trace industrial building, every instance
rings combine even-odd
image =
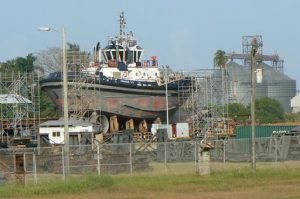
[[[69,120],[69,129],[70,143],[71,145],[86,144],[91,144],[94,134],[98,132],[99,134],[99,129],[96,129],[94,125],[91,123],[86,121],[78,120]],[[58,120],[50,120],[40,124],[39,127],[39,133],[41,140],[47,143],[54,144],[63,144],[64,142],[64,121],[65,120],[62,119]]]
[[[214,74],[215,75],[219,90],[219,95],[216,96],[219,104],[223,104],[222,99],[226,98],[227,103],[240,103],[246,105],[250,104],[251,96],[251,78],[250,55],[250,50],[251,42],[254,37],[258,39],[258,51],[256,68],[262,70],[262,82],[256,84],[256,99],[263,97],[269,97],[280,102],[280,103],[286,112],[292,112],[291,101],[290,101],[296,94],[296,80],[293,79],[284,74],[283,61],[277,54],[269,55],[264,55],[262,47],[262,38],[259,34],[255,36],[245,36],[242,40],[243,51],[241,54],[237,53],[230,53],[226,54],[228,61],[225,68],[221,70],[217,70]]]
[[[291,99],[291,101],[292,113],[296,113],[300,112],[300,93],[299,93]]]
[[[263,70],[263,74],[262,83],[257,83],[256,88],[256,98],[258,99],[262,97],[269,97],[273,99],[278,100],[286,112],[291,112],[291,104],[290,100],[295,96],[296,92],[296,81],[292,79],[283,73],[274,69],[269,64],[261,63],[257,66]],[[228,87],[228,103],[240,103],[246,105],[250,104],[251,96],[251,72],[248,68],[233,61],[231,61],[227,64],[226,73],[226,79]],[[222,96],[222,92],[220,94],[217,98],[221,104]],[[221,76],[221,71],[216,71],[215,76]],[[215,78],[220,81],[216,83],[221,86],[221,78]]]

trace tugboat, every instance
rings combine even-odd
[[[179,97],[180,92],[186,92],[183,89],[191,85],[191,79],[186,77],[179,73],[173,73],[170,68],[166,67],[162,69],[158,67],[158,61],[156,56],[152,56],[150,60],[142,60],[144,50],[137,44],[132,32],[125,34],[124,30],[125,26],[124,12],[120,16],[120,31],[119,35],[109,41],[108,45],[101,50],[99,42],[94,49],[95,57],[94,61],[90,62],[89,66],[79,72],[68,72],[68,90],[80,83],[76,79],[85,78],[84,85],[80,87],[85,89],[90,95],[83,104],[86,104],[86,110],[96,110],[97,115],[101,114],[102,122],[106,126],[103,131],[108,131],[108,124],[110,131],[116,131],[125,126],[120,123],[122,121],[126,123],[126,128],[134,128],[134,124],[157,121],[166,121],[166,111],[171,119],[180,106]],[[54,72],[41,82],[41,86],[48,94],[57,106],[62,109],[63,105],[63,99],[62,92],[63,80],[61,72]],[[69,109],[70,114],[77,108],[73,105],[68,95]],[[116,120],[119,120],[117,127],[111,127],[116,125]],[[92,94],[98,91],[98,95]]]

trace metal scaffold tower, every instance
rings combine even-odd
[[[251,57],[250,59],[251,49],[251,42],[255,37],[257,41],[257,61],[258,63],[265,62],[270,62],[272,67],[276,70],[282,72],[283,74],[284,70],[284,60],[280,58],[278,54],[276,53],[275,53],[271,55],[267,55],[263,54],[263,44],[262,35],[253,35],[251,36],[243,36],[242,39],[242,53],[238,53],[232,52],[234,53],[229,53],[226,55],[229,59],[234,60],[238,59],[243,61],[243,65],[247,68],[250,69],[250,63]]]
[[[22,136],[35,137],[37,136],[38,129],[38,125],[40,121],[40,99],[39,76],[36,74],[30,73],[15,73],[0,73],[0,122],[1,139],[8,139],[12,137],[18,137]]]
[[[251,41],[252,43],[253,38],[256,38],[258,51],[259,54],[263,54],[263,45],[262,36],[260,35],[256,35],[252,36],[243,36],[242,39],[242,53],[245,54],[251,54],[251,50],[252,46]]]
[[[68,95],[70,117],[73,119],[81,120],[85,119],[90,121],[94,123],[99,123],[101,113],[95,112],[102,109],[96,102],[99,97],[100,93],[99,88],[96,88],[97,84],[96,83],[96,75],[91,75],[85,69],[89,67],[89,54],[81,52],[77,49],[74,50],[69,50],[67,53],[67,65],[68,69],[74,73],[74,77],[71,81],[71,86],[69,86]]]
[[[227,92],[222,92],[222,87],[217,83],[221,81],[219,75],[217,75],[220,71],[220,69],[204,69],[191,72],[185,72],[185,75],[193,79],[192,84],[190,90],[193,94],[187,99],[186,99],[180,110],[186,114],[190,116],[189,121],[191,125],[192,129],[192,136],[196,137],[215,136],[225,136],[229,134],[229,121],[227,118],[227,114],[222,107],[227,106],[228,100],[224,100],[225,104],[222,104],[222,98],[230,96],[228,94],[224,96],[222,95]],[[182,95],[181,98],[185,98]]]

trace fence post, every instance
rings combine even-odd
[[[200,175],[205,175],[210,174],[210,149],[206,148],[203,148],[200,143],[200,145],[198,147],[198,157],[199,167],[199,171],[198,171]]]
[[[166,144],[168,143],[164,142],[164,159],[165,171],[167,174],[167,148]]]
[[[100,151],[99,142],[97,142],[97,167],[98,175],[99,177],[101,173],[100,168],[101,170],[100,165]]]
[[[277,153],[278,149],[277,137],[275,136],[274,136],[275,142],[275,162],[277,165],[278,159]]]
[[[37,171],[36,160],[36,156],[34,152],[33,155],[33,165],[34,179],[34,183],[37,184]]]
[[[198,142],[194,141],[194,153],[195,167],[195,172],[199,171],[198,170],[197,159],[197,143]]]
[[[26,158],[26,154],[27,153],[23,152],[23,162],[24,176],[24,184],[26,187],[27,183],[27,165]]]
[[[225,138],[223,141],[223,164],[227,163],[226,162],[226,144],[225,146],[226,142],[225,144]]]
[[[129,156],[130,160],[130,173],[132,176],[133,171],[132,158],[132,151],[131,146],[132,148],[131,144],[133,143],[129,143],[129,148],[130,146],[129,150],[130,154],[129,152],[130,158]]]
[[[62,155],[62,173],[63,175],[62,178],[64,182],[66,178],[65,174],[65,170],[64,165],[65,167],[64,162],[64,147],[61,147]]]
[[[15,183],[17,183],[16,172],[16,156],[17,155],[13,154],[13,164],[14,168],[13,169],[13,173],[15,176],[14,175],[15,179],[14,177]]]

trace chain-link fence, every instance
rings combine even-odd
[[[9,148],[0,150],[0,183],[9,180],[25,183],[64,179],[68,170],[68,175],[83,175],[93,173],[100,175],[109,175],[123,173],[127,174],[144,173],[156,174],[173,173],[185,173],[198,172],[200,167],[200,155],[201,151],[200,142],[190,141],[173,141],[160,143],[156,142],[127,143],[123,144],[104,144],[82,145],[70,146],[68,157],[64,152],[64,146],[54,146],[46,148]],[[280,163],[297,164],[300,159],[300,136],[279,136],[281,137],[256,138],[256,159],[258,164],[276,164]],[[210,157],[209,166],[212,171],[220,169],[224,169],[224,165],[250,165],[251,155],[251,139],[226,139],[222,140],[213,140],[210,142],[214,147],[210,152]],[[66,166],[65,156],[70,160]]]

